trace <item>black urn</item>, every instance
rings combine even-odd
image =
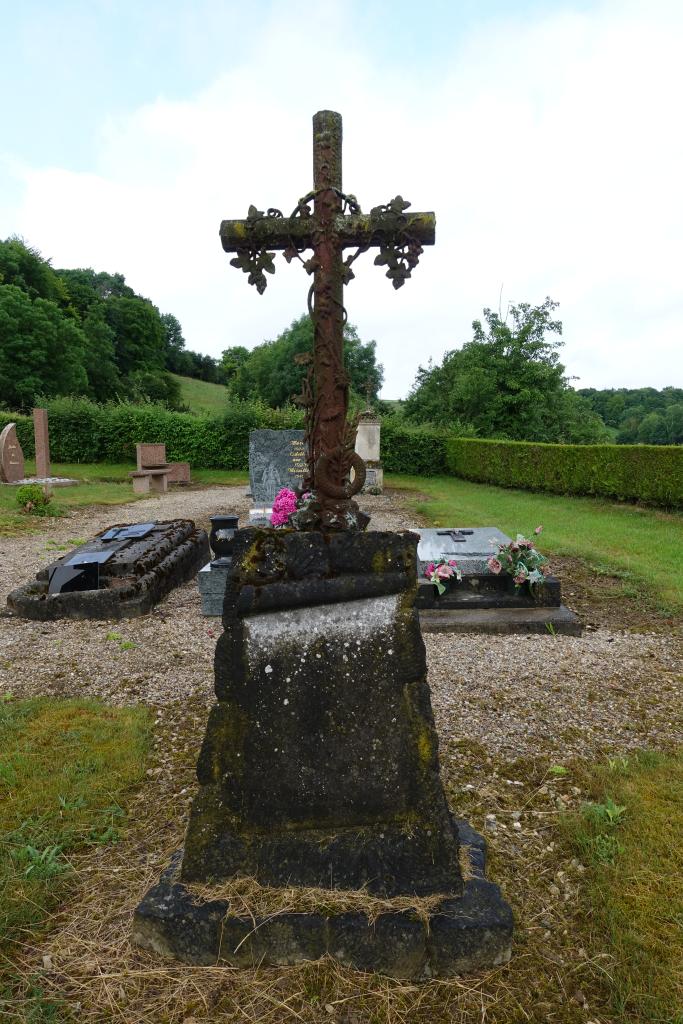
[[[215,557],[212,566],[228,565],[232,557],[233,537],[238,527],[239,516],[228,514],[218,514],[210,516],[211,528],[209,542]]]

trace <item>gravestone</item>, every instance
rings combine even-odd
[[[330,955],[351,966],[415,979],[453,974],[503,963],[511,956],[512,916],[497,887],[483,878],[484,841],[451,815],[442,786],[423,644],[416,607],[417,537],[413,534],[363,533],[369,520],[352,499],[363,487],[366,466],[354,450],[354,428],[347,420],[349,381],[343,361],[344,285],[353,278],[352,261],[373,245],[395,288],[409,278],[425,245],[434,241],[434,214],[405,214],[409,204],[400,196],[364,215],[356,198],[341,191],[341,116],[328,110],[314,115],[314,186],[287,219],[280,211],[251,208],[245,221],[223,221],[220,234],[224,250],[238,253],[232,261],[262,293],[274,266],[272,249],[282,249],[288,262],[311,247],[314,258],[302,262],[312,275],[314,339],[311,368],[300,397],[306,424],[304,487],[312,491],[306,530],[238,530],[214,664],[217,703],[211,711],[197,769],[200,791],[192,807],[185,848],[141,902],[134,915],[133,938],[139,945],[192,963],[246,965],[294,963]],[[319,887],[377,893],[385,897],[431,895],[438,898],[426,919],[396,903],[372,921],[364,910],[334,914],[324,908],[312,913],[281,912],[259,920],[240,912],[212,888],[239,875],[276,887]],[[473,869],[464,876],[459,855],[467,846]],[[357,250],[344,260],[343,248]]]
[[[217,704],[212,708],[197,768],[200,790],[193,803],[184,850],[136,910],[133,937],[138,944],[190,962],[241,965],[294,962],[330,954],[348,965],[410,978],[450,974],[508,960],[513,918],[497,887],[483,878],[483,840],[450,815],[440,778],[437,743],[426,676],[425,650],[414,605],[417,537],[410,533],[322,533],[247,529],[235,534],[233,564],[215,661]],[[211,893],[211,887],[237,875],[255,877],[262,885],[364,890],[384,897],[440,895],[427,922],[406,911],[388,911],[372,923],[365,913],[282,913],[271,919],[254,920]],[[465,879],[460,868],[460,845],[474,849],[474,875]],[[208,887],[200,898],[187,884]]]
[[[16,424],[9,422],[0,433],[0,481],[7,483],[15,483],[23,480],[25,476],[23,452],[16,431]]]
[[[33,408],[33,415],[35,446],[36,476],[45,479],[49,478],[51,469],[50,462],[49,432],[48,425],[48,416],[47,409],[43,408]]]
[[[365,411],[360,417],[357,429],[355,448],[356,453],[364,460],[366,468],[366,477],[363,491],[377,494],[383,492],[383,469],[380,459],[380,445],[381,423],[379,419],[368,406]]]
[[[46,621],[64,618],[89,619],[115,619],[135,617],[146,613],[172,589],[192,578],[207,559],[209,551],[207,534],[190,520],[173,520],[140,524],[120,524],[101,532],[92,541],[77,547],[38,572],[35,580],[12,591],[6,600],[10,610],[21,617]],[[84,586],[90,579],[96,584],[92,588]],[[98,566],[96,575],[86,567]]]
[[[251,431],[249,437],[249,470],[250,490],[254,505],[249,514],[250,525],[269,525],[273,502],[279,490],[286,487],[293,490],[302,485],[306,472],[306,461],[304,443],[304,431],[294,429],[282,430],[261,429]]]
[[[419,529],[418,558],[418,575],[422,576],[427,563],[438,561],[442,557],[455,560],[463,574],[488,573],[487,559],[495,553],[497,544],[510,542],[510,538],[496,527],[481,527],[477,528],[450,528]]]
[[[423,632],[546,633],[550,631],[560,634],[580,636],[583,628],[580,619],[562,603],[560,580],[551,575],[531,590],[527,584],[517,587],[508,573],[493,574],[488,567],[488,559],[496,553],[497,545],[510,543],[510,538],[495,527],[418,529],[418,592],[416,600]],[[462,574],[462,581],[449,580],[445,594],[440,595],[424,574],[428,564],[437,562],[442,558],[455,561]]]

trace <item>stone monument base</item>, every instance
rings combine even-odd
[[[347,965],[412,978],[459,973],[505,962],[510,952],[512,916],[498,889],[484,880],[484,843],[464,822],[454,822],[442,787],[423,642],[415,607],[417,535],[409,533],[328,533],[246,529],[235,532],[223,606],[223,630],[214,655],[216,704],[211,709],[197,767],[199,791],[193,800],[184,848],[157,886],[150,891],[136,910],[133,937],[140,945],[192,962],[237,965],[292,963],[332,955]],[[276,914],[255,922],[238,902],[233,909],[224,895],[232,880],[249,878],[268,888],[321,890],[320,912]],[[392,909],[373,920],[361,911],[331,912],[330,906],[344,907],[344,890],[353,894],[353,907],[381,896]]]
[[[329,955],[347,967],[416,981],[463,974],[503,964],[510,960],[513,917],[497,886],[485,879],[486,841],[463,820],[453,821],[461,849],[468,854],[471,872],[459,897],[444,896],[425,917],[412,910],[390,910],[371,920],[364,911],[281,912],[261,919],[243,915],[243,906],[232,908],[228,899],[200,897],[180,879],[181,851],[175,855],[159,884],[150,889],[135,912],[132,941],[139,946],[190,964],[244,967],[291,965]],[[339,891],[329,893],[330,901],[339,900]]]
[[[25,478],[8,482],[7,486],[14,486],[18,487],[23,485],[36,484],[43,486],[56,487],[74,486],[80,484],[79,480],[71,478],[55,477],[35,477]]]
[[[366,461],[366,479],[361,493],[379,494],[383,494],[383,467],[381,462],[377,461]]]

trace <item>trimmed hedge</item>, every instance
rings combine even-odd
[[[683,505],[683,446],[567,445],[457,438],[437,428],[405,426],[389,417],[382,424],[382,459],[385,471],[416,476],[454,475],[472,481],[524,489],[642,501],[672,507]],[[298,410],[273,410],[256,404],[238,403],[229,407],[223,416],[201,417],[186,413],[176,413],[154,405],[119,405],[99,406],[86,400],[61,398],[48,403],[51,456],[56,463],[134,462],[136,442],[164,443],[170,461],[189,461],[194,467],[248,470],[248,432],[259,428],[282,429],[303,427],[303,416]],[[32,417],[0,412],[0,429],[13,420],[25,455],[32,458],[34,451]]]
[[[569,445],[487,440],[464,438],[449,438],[446,443],[447,473],[470,480],[535,491],[548,491],[561,494],[602,496],[624,500],[637,500],[671,507],[683,505],[683,446],[629,445]]]
[[[408,427],[388,419],[381,423],[381,458],[385,471],[409,475],[428,476],[448,475],[447,454],[446,446],[449,435],[446,431],[425,427]]]
[[[134,462],[136,442],[165,443],[168,461],[188,461],[196,467],[248,470],[248,432],[258,428],[281,429],[303,427],[303,417],[298,410],[272,410],[255,404],[238,403],[228,408],[223,416],[199,417],[192,414],[172,412],[160,406],[126,404],[102,406],[80,399],[56,399],[48,403],[51,460],[63,463]],[[32,417],[0,412],[0,430],[10,421],[16,422],[18,436],[26,458],[34,455]]]

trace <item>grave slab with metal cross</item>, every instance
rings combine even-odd
[[[282,250],[287,261],[298,258],[313,279],[307,304],[314,324],[314,347],[309,373],[297,402],[305,409],[308,474],[302,489],[314,493],[314,500],[307,509],[312,523],[326,530],[363,530],[369,520],[352,499],[366,482],[364,461],[354,450],[356,424],[348,422],[349,378],[343,361],[343,330],[345,319],[342,288],[353,279],[352,265],[360,254],[374,247],[380,249],[373,262],[387,268],[386,275],[397,289],[410,277],[425,246],[435,243],[435,213],[407,212],[410,205],[401,195],[363,215],[356,196],[342,192],[342,118],[337,112],[321,111],[313,116],[313,189],[300,199],[289,218],[273,207],[264,212],[251,205],[246,220],[223,220],[219,231],[224,251],[237,254],[230,263],[247,273],[249,282],[262,294],[267,284],[266,275],[275,272],[275,250]],[[308,249],[313,255],[303,258]]]

